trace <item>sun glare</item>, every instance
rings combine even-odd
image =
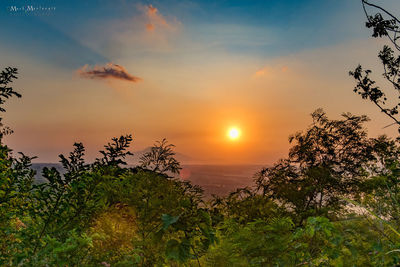
[[[229,139],[233,140],[237,140],[240,136],[240,130],[237,128],[230,128],[228,131],[228,135]]]

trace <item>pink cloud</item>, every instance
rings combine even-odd
[[[127,70],[123,66],[112,63],[108,63],[104,66],[97,66],[97,65],[92,68],[87,65],[85,65],[81,68],[77,70],[77,74],[82,78],[95,79],[116,79],[135,83],[139,82],[143,79],[132,75],[127,72]]]
[[[158,9],[154,7],[150,4],[151,5],[147,6],[148,10],[148,12],[147,12],[149,16],[156,14],[158,11]]]
[[[145,25],[147,26],[146,27],[147,31],[152,31],[156,28],[155,27],[153,24],[149,23]]]
[[[272,66],[267,66],[255,72],[253,76],[256,77],[260,77],[265,76],[272,73],[277,74],[280,72],[285,73],[289,70],[288,66],[283,66],[279,68],[276,66],[270,67]]]
[[[158,10],[158,9],[150,4],[144,7],[144,11],[146,18],[148,22],[146,25],[146,30],[149,31],[153,31],[157,28],[162,28],[160,27],[169,28],[173,28],[170,23],[168,23],[166,19],[164,17]]]

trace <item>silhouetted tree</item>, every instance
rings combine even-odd
[[[0,76],[0,110],[1,112],[5,112],[5,110],[3,106],[2,106],[9,97],[15,96],[19,98],[22,96],[11,87],[8,85],[12,82],[17,78],[18,71],[17,68],[7,67],[6,66],[5,70],[2,70]]]
[[[17,68],[10,67],[6,67],[5,69],[1,71],[0,76],[0,112],[5,112],[4,103],[5,105],[6,100],[13,96],[19,97],[20,99],[21,95],[13,89],[14,88],[8,85],[13,81],[18,78],[17,77],[18,72]],[[7,126],[4,126],[2,122],[2,117],[0,117],[0,141],[1,143],[2,136],[10,134],[13,132],[11,128]]]
[[[181,169],[180,164],[174,157],[176,153],[172,150],[174,146],[173,144],[169,144],[165,138],[161,141],[157,141],[150,150],[150,151],[144,154],[140,159],[140,163],[141,167],[152,170],[152,171],[165,174],[165,173],[170,172],[174,174],[178,174]]]
[[[384,68],[383,76],[389,83],[392,89],[400,93],[400,56],[395,54],[394,48],[398,53],[400,51],[400,47],[398,43],[399,38],[398,34],[400,33],[399,26],[400,20],[396,18],[393,14],[380,6],[373,4],[366,0],[362,0],[363,9],[367,18],[366,27],[373,29],[372,37],[376,38],[387,37],[393,45],[394,49],[386,45],[383,47],[378,56]],[[375,80],[371,79],[370,75],[372,71],[368,69],[364,70],[360,64],[354,71],[350,71],[349,74],[354,77],[357,83],[353,91],[357,93],[364,99],[368,99],[377,106],[380,110],[394,121],[394,124],[399,124],[399,133],[400,131],[400,121],[398,117],[400,102],[394,99],[388,102],[387,95],[389,89],[383,90],[378,86],[377,87]],[[372,15],[368,12],[368,7],[379,11],[376,14]]]
[[[121,136],[118,138],[116,137],[112,138],[113,143],[109,143],[103,147],[106,149],[99,152],[104,156],[101,158],[96,159],[96,163],[100,165],[116,166],[120,164],[125,165],[126,165],[125,158],[128,156],[133,155],[130,151],[126,150],[129,148],[130,144],[133,140],[132,135],[124,135],[126,136]]]
[[[64,175],[66,179],[71,179],[74,177],[78,176],[84,172],[85,171],[89,169],[89,165],[85,163],[84,159],[83,157],[85,153],[85,149],[82,143],[75,143],[73,152],[70,152],[70,154],[68,158],[61,154],[59,156],[61,160],[60,161],[66,171]]]
[[[337,120],[329,120],[323,110],[319,109],[312,113],[313,123],[305,132],[299,132],[289,138],[288,140],[295,145],[289,150],[289,157],[281,160],[273,166],[261,170],[256,176],[256,182],[257,188],[261,194],[275,200],[296,214],[301,221],[309,216],[320,215],[326,215],[337,212],[343,204],[340,197],[358,194],[361,183],[367,174],[365,170],[369,162],[375,159],[372,142],[367,137],[363,124],[369,119],[365,116],[355,116],[348,113],[343,114],[343,119]]]

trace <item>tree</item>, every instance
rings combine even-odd
[[[7,99],[14,96],[21,98],[21,94],[15,91],[9,84],[13,82],[17,78],[18,70],[17,68],[10,67],[6,67],[5,69],[1,71],[0,76],[0,112],[4,112],[6,111],[4,107],[4,105]],[[7,135],[12,133],[12,129],[7,126],[4,126],[2,122],[2,118],[0,116],[0,143],[3,135]]]
[[[9,84],[13,82],[17,78],[18,70],[17,68],[10,67],[6,67],[4,71],[3,69],[0,74],[0,109],[1,113],[6,111],[4,107],[3,106],[6,101],[6,99],[8,99],[13,96],[15,96],[19,98],[23,96],[12,88],[14,87],[10,87]]]
[[[0,265],[4,265],[8,260],[11,254],[16,252],[15,242],[19,229],[26,227],[22,220],[26,216],[31,205],[30,196],[35,171],[31,169],[31,161],[35,157],[29,157],[20,152],[20,158],[16,158],[12,156],[12,150],[2,143],[3,136],[12,132],[10,128],[4,127],[1,122],[2,118],[0,118],[0,126],[2,127],[0,131]],[[6,100],[14,96],[21,97],[21,95],[13,89],[10,85],[17,77],[18,70],[15,68],[8,67],[0,73],[0,112],[5,112],[4,104]]]
[[[373,29],[372,37],[376,38],[387,37],[390,41],[393,47],[386,45],[383,47],[378,56],[383,66],[384,70],[383,76],[388,83],[392,90],[396,91],[396,93],[400,93],[400,56],[395,54],[395,50],[400,51],[400,47],[398,41],[400,37],[398,35],[400,32],[399,26],[400,22],[394,15],[382,7],[371,3],[366,0],[362,0],[363,9],[367,18],[366,27]],[[358,65],[354,71],[350,71],[349,74],[355,79],[357,83],[353,91],[357,93],[364,99],[367,99],[373,103],[385,114],[399,126],[399,134],[400,132],[400,120],[398,116],[399,112],[400,102],[395,99],[388,99],[388,95],[390,95],[390,90],[387,88],[382,90],[370,76],[372,71],[368,69],[364,70],[362,66]],[[372,15],[367,11],[371,9],[379,11],[373,15]]]
[[[356,116],[345,112],[340,120],[329,120],[323,110],[319,109],[312,113],[313,123],[306,131],[297,133],[289,138],[290,142],[294,144],[290,150],[288,158],[281,160],[273,166],[261,170],[256,176],[256,187],[261,194],[276,201],[294,213],[299,223],[309,216],[331,216],[337,213],[344,204],[342,197],[352,197],[360,193],[360,185],[367,175],[366,169],[369,163],[376,159],[374,152],[372,140],[368,138],[363,123],[369,119],[365,116]]]
[[[131,135],[125,135],[118,138],[116,137],[112,138],[112,142],[104,146],[105,150],[101,150],[100,152],[104,157],[96,159],[96,166],[106,165],[111,166],[126,165],[125,158],[133,155],[128,149],[133,139]]]
[[[170,172],[173,174],[179,174],[181,169],[180,164],[175,158],[175,152],[173,151],[174,145],[168,143],[165,137],[162,141],[158,141],[151,147],[150,151],[144,154],[140,159],[140,163],[143,168],[152,170],[152,171],[164,174]]]

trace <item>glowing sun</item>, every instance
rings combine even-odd
[[[239,129],[235,127],[231,128],[230,128],[227,133],[227,134],[229,138],[229,139],[233,140],[237,140],[240,136],[240,134],[241,134]]]

